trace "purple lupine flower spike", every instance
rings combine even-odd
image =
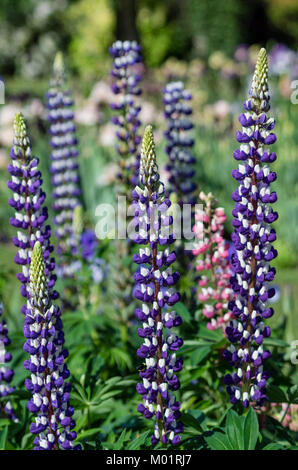
[[[74,122],[74,113],[72,109],[73,103],[69,90],[66,90],[63,58],[61,53],[57,53],[54,63],[54,76],[50,83],[50,88],[47,94],[48,121],[50,122],[49,133],[51,137],[50,144],[52,148],[51,159],[52,161],[50,169],[52,175],[51,180],[53,188],[53,208],[55,215],[53,222],[55,226],[54,233],[58,240],[57,249],[58,256],[71,252],[75,248],[76,238],[73,233],[72,220],[73,222],[73,212],[76,206],[81,204],[80,199],[81,194],[78,157],[76,130]],[[63,268],[58,271],[63,277]],[[63,258],[59,266],[63,267]]]
[[[270,328],[265,323],[265,319],[273,316],[273,308],[266,306],[266,301],[274,295],[274,289],[267,284],[274,279],[275,269],[268,263],[278,255],[272,244],[276,238],[275,230],[270,226],[279,216],[269,205],[277,200],[276,192],[271,192],[270,185],[276,178],[276,174],[270,170],[269,163],[276,161],[276,154],[270,151],[268,146],[275,142],[276,137],[272,130],[275,124],[274,120],[266,114],[269,109],[268,76],[267,58],[265,49],[260,49],[249,97],[244,104],[245,113],[240,115],[239,120],[242,125],[242,131],[238,131],[236,136],[241,146],[234,153],[234,158],[240,162],[238,169],[233,170],[233,177],[240,183],[233,195],[235,205],[232,213],[234,230],[232,238],[236,250],[231,259],[233,274],[231,282],[236,298],[228,304],[235,317],[226,329],[226,333],[232,345],[224,354],[229,363],[235,367],[235,373],[226,375],[224,379],[232,403],[240,402],[247,408],[251,402],[261,406],[266,400],[266,383],[270,374],[264,368],[263,362],[270,356],[270,352],[263,347],[263,339],[270,337]]]
[[[168,155],[168,162],[165,169],[169,172],[169,190],[177,195],[177,198],[180,205],[185,204],[195,204],[194,192],[197,186],[194,180],[195,172],[194,165],[196,160],[192,152],[192,148],[194,144],[194,139],[189,135],[189,131],[194,127],[189,117],[192,113],[192,108],[188,103],[192,98],[190,92],[185,89],[182,81],[168,83],[164,89],[164,96],[163,100],[164,104],[164,115],[167,121],[167,128],[165,135],[168,141],[166,152]]]
[[[134,237],[135,242],[144,246],[133,257],[134,262],[140,266],[134,275],[136,283],[134,295],[138,300],[142,301],[142,307],[136,309],[136,316],[142,323],[142,327],[138,329],[138,335],[145,341],[136,353],[145,362],[144,367],[140,374],[142,381],[137,386],[137,391],[142,397],[142,403],[138,405],[138,411],[148,419],[153,418],[155,422],[154,433],[151,440],[154,446],[157,442],[176,444],[180,442],[180,434],[183,430],[183,425],[180,420],[180,404],[173,393],[181,387],[176,373],[182,369],[182,359],[176,357],[176,353],[183,343],[182,339],[170,330],[181,324],[181,319],[172,308],[180,299],[179,293],[173,287],[179,279],[179,273],[172,270],[171,264],[176,260],[176,254],[167,247],[174,242],[171,228],[173,220],[168,214],[168,209],[171,205],[170,201],[165,195],[164,185],[160,182],[157,164],[152,130],[152,126],[146,126],[142,144],[140,166],[140,186],[136,186],[133,192],[134,223],[137,231]]]
[[[11,361],[12,357],[10,353],[6,350],[10,343],[10,339],[8,335],[8,329],[5,320],[1,319],[3,312],[3,305],[0,301],[0,397],[7,397],[6,403],[0,401],[0,416],[10,419],[15,422],[18,421],[11,403],[9,399],[9,395],[14,391],[14,387],[10,386],[14,375],[14,371],[5,365]]]
[[[24,119],[20,112],[15,116],[14,125],[14,142],[10,153],[12,160],[8,167],[12,179],[6,184],[13,192],[13,197],[9,199],[10,206],[14,208],[15,212],[14,216],[10,218],[10,224],[17,229],[17,236],[12,238],[12,242],[18,249],[17,253],[14,259],[16,263],[22,267],[22,272],[17,274],[17,278],[21,281],[21,294],[27,298],[29,297],[27,286],[29,279],[29,266],[31,259],[31,253],[35,242],[40,241],[44,248],[43,252],[49,289],[53,287],[55,283],[56,277],[54,273],[55,263],[51,255],[53,251],[53,246],[50,241],[51,229],[46,223],[48,216],[48,209],[44,206],[45,194],[42,189],[42,180],[41,173],[38,168],[39,159],[33,156],[29,139]],[[22,306],[22,313],[26,315],[26,306]],[[53,291],[53,296],[58,297],[57,292]]]
[[[64,336],[60,310],[52,301],[52,292],[47,286],[42,245],[37,241],[34,245],[30,267],[29,299],[24,326],[24,335],[27,340],[24,345],[24,350],[31,356],[24,363],[26,369],[31,372],[31,378],[25,381],[26,389],[32,393],[32,397],[27,404],[28,410],[37,415],[30,427],[31,433],[35,435],[34,444],[34,450],[79,450],[81,445],[73,445],[77,434],[73,430],[75,423],[72,417],[74,410],[69,404],[70,384],[66,380],[70,374],[65,362],[68,352],[64,347]]]
[[[136,99],[142,92],[139,83],[142,77],[138,70],[137,64],[142,63],[141,52],[141,46],[134,41],[115,41],[109,50],[114,59],[111,74],[115,80],[111,88],[116,97],[116,101],[111,104],[111,108],[117,113],[112,117],[112,121],[117,127],[116,135],[118,140],[116,149],[121,158],[119,162],[119,170],[118,178],[124,185],[128,191],[131,185],[135,186],[138,182],[139,166],[139,159],[138,148],[141,138],[138,134],[138,129],[141,123],[138,116],[140,112],[141,108]]]
[[[18,249],[15,259],[16,263],[22,265],[22,273],[16,275],[21,282],[21,294],[27,298],[27,305],[22,306],[22,312],[25,316],[24,334],[27,339],[24,348],[31,356],[24,364],[25,368],[31,372],[31,380],[27,379],[25,383],[27,389],[33,392],[32,400],[28,404],[29,411],[38,413],[35,424],[31,425],[31,432],[37,435],[35,441],[35,449],[75,448],[72,443],[76,436],[72,430],[74,423],[71,417],[73,411],[68,402],[70,387],[64,380],[70,375],[63,359],[69,354],[63,349],[64,339],[63,328],[60,310],[52,303],[59,295],[54,289],[56,277],[54,273],[55,265],[55,259],[50,257],[53,247],[50,240],[51,232],[50,226],[45,225],[47,218],[47,208],[43,205],[45,198],[45,194],[42,190],[42,181],[41,174],[38,168],[38,159],[33,157],[27,130],[23,116],[20,112],[14,119],[14,145],[11,151],[12,163],[7,167],[12,177],[7,186],[15,193],[8,203],[15,209],[15,216],[10,219],[11,225],[18,228],[17,237],[13,237],[13,242]],[[47,423],[51,422],[51,432]],[[31,259],[35,256],[33,266]]]

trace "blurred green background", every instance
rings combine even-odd
[[[80,163],[85,206],[91,223],[95,223],[95,208],[99,203],[114,199],[112,187],[115,176],[114,128],[109,122],[111,114],[109,104],[113,99],[109,88],[111,60],[107,48],[116,39],[137,39],[142,45],[145,68],[144,72],[141,119],[143,124],[153,123],[158,145],[158,156],[161,170],[165,161],[163,132],[165,127],[162,111],[162,88],[168,80],[183,80],[193,95],[197,166],[197,179],[200,189],[207,191],[212,190],[227,212],[226,235],[230,237],[231,229],[232,191],[236,187],[230,173],[235,166],[232,154],[236,147],[235,132],[239,126],[237,119],[246,96],[258,49],[264,45],[269,52],[270,66],[270,86],[272,97],[272,114],[277,120],[276,131],[278,140],[274,147],[279,159],[273,166],[279,177],[274,185],[279,197],[276,207],[280,217],[275,225],[278,235],[277,247],[279,254],[275,264],[279,268],[276,282],[280,287],[280,297],[277,302],[277,314],[272,321],[277,327],[287,319],[287,340],[298,338],[298,279],[297,270],[298,248],[298,106],[291,102],[292,82],[298,79],[297,45],[298,37],[298,4],[296,0],[253,0],[246,2],[239,0],[163,0],[56,0],[0,0],[0,75],[5,83],[5,105],[0,105],[0,270],[2,277],[2,292],[17,329],[22,323],[18,309],[21,302],[15,277],[16,268],[13,262],[14,250],[9,240],[13,232],[9,226],[9,218],[12,213],[7,203],[9,192],[6,186],[9,151],[12,141],[12,121],[15,112],[22,110],[30,125],[34,151],[41,159],[45,187],[50,205],[49,154],[45,105],[45,96],[56,50],[64,51],[67,65],[69,82],[76,98],[76,119],[80,141]]]

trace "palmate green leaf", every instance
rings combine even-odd
[[[197,365],[199,364],[207,357],[211,350],[210,346],[205,346],[195,349],[191,355],[190,360],[191,365]]]
[[[269,386],[267,391],[268,397],[271,402],[278,403],[285,403],[298,404],[298,385],[294,385],[291,387],[287,389],[284,387],[279,387],[275,385],[271,384]]]
[[[189,311],[185,305],[181,302],[179,302],[175,304],[175,309],[178,314],[179,315],[180,315],[183,321],[184,322],[190,324],[192,320],[192,317]]]
[[[123,368],[125,367],[132,368],[132,359],[130,355],[125,351],[119,348],[115,347],[110,347],[108,353],[109,351],[109,363],[112,365],[116,365]]]
[[[288,448],[289,445],[296,445],[296,437],[294,433],[288,428],[284,427],[275,419],[267,415],[266,420],[266,427],[262,429],[262,436],[265,438],[266,442],[278,442],[282,444]]]
[[[233,448],[227,436],[221,432],[215,432],[211,435],[205,437],[208,447],[212,450],[233,450]]]
[[[263,446],[262,450],[285,450],[285,448],[282,444],[278,443],[271,443],[267,444],[264,448]]]
[[[143,433],[135,439],[128,445],[126,450],[136,450],[141,448],[145,443],[150,433],[150,431],[147,431]]]
[[[206,326],[202,325],[200,325],[198,333],[198,337],[201,338],[206,339],[215,343],[217,343],[221,342],[223,338],[223,334],[222,331],[218,330],[209,330]]]
[[[250,408],[245,418],[244,425],[244,449],[247,450],[254,450],[256,446],[259,436],[259,426],[257,417],[256,413],[253,408]]]
[[[290,403],[295,404],[298,404],[298,385],[293,385],[288,391],[289,404]]]
[[[181,419],[184,425],[188,426],[193,429],[194,429],[200,433],[203,433],[204,431],[200,424],[198,420],[189,413],[182,413],[181,415]]]
[[[118,376],[109,379],[104,382],[104,386],[99,380],[96,384],[96,392],[92,397],[94,401],[96,401],[100,399],[105,394],[109,391],[115,386],[119,386],[121,383],[122,378]]]
[[[121,393],[121,390],[112,390],[100,396],[100,399],[103,403],[106,400],[111,398]],[[93,402],[93,398],[91,402],[92,404]]]
[[[288,402],[288,398],[285,390],[280,387],[276,386],[277,385],[270,384],[267,389],[267,394],[269,401],[275,403],[279,403]]]
[[[30,392],[26,391],[27,390],[15,389],[10,395],[10,397],[11,399],[16,398],[21,400],[24,399],[30,399]],[[7,396],[6,398],[5,396],[0,398],[0,403],[1,401],[5,401],[7,400]]]
[[[8,426],[5,426],[4,429],[1,430],[0,435],[0,450],[5,450],[6,444],[8,433]]]
[[[77,440],[79,443],[79,441],[98,433],[98,435],[101,431],[101,428],[99,427],[95,427],[97,428],[94,428],[79,432],[77,436]]]
[[[9,426],[7,425],[11,424],[11,420],[5,418],[4,420],[4,418],[0,418],[0,430],[6,426]]]
[[[32,448],[31,442],[33,441],[34,437],[31,433],[27,433],[22,437],[21,444],[21,449],[23,449],[23,450]]]
[[[129,440],[129,439],[131,435],[131,430],[127,431],[126,429],[123,429],[119,438],[120,439],[117,439],[114,445],[114,450],[121,450],[123,447],[124,442]]]
[[[240,416],[233,410],[229,410],[227,414],[226,423],[226,430],[228,439],[231,445],[234,450],[244,450],[244,421],[245,421],[244,417]]]
[[[111,398],[110,398],[100,403],[98,403],[94,402],[90,403],[90,408],[91,412],[97,415],[101,415],[106,413],[110,413],[112,409],[116,406],[116,401]]]
[[[81,403],[88,403],[90,399],[90,394],[88,394],[88,388],[84,389],[77,381],[74,385],[73,383],[72,395],[72,399],[76,400]]]
[[[265,346],[269,346],[274,347],[274,346],[284,348],[286,348],[290,346],[286,341],[276,338],[265,338],[263,343]]]

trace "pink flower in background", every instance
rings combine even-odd
[[[284,428],[289,428],[291,431],[298,432],[298,404],[278,403],[271,402],[261,407],[257,411],[261,414],[268,415],[280,422]]]
[[[230,285],[230,279],[231,273],[228,256],[228,252],[229,244],[224,240],[223,235],[224,229],[223,225],[226,220],[225,210],[221,207],[215,207],[216,201],[211,193],[207,195],[200,191],[199,198],[203,203],[204,209],[199,209],[195,215],[195,224],[193,228],[196,235],[196,243],[192,254],[198,256],[196,270],[203,273],[198,282],[198,299],[204,303],[203,310],[203,315],[208,319],[207,328],[211,330],[221,328],[225,329],[226,325],[232,317],[232,313],[228,310],[228,303],[233,297],[233,292]]]

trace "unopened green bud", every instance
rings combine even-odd
[[[156,184],[159,180],[159,175],[158,168],[156,160],[156,155],[154,139],[153,135],[152,126],[148,125],[145,130],[142,142],[141,150],[140,169],[140,179],[142,183],[146,186],[154,188]]]
[[[14,127],[14,145],[23,149],[26,150],[27,147],[30,146],[30,141],[27,133],[27,129],[24,117],[21,112],[20,112],[15,115],[13,127]]]
[[[48,303],[48,299],[47,282],[45,274],[45,268],[42,250],[41,244],[38,240],[34,246],[32,254],[29,273],[30,275],[30,293],[35,302],[36,307],[42,307]]]
[[[263,47],[259,52],[256,65],[252,83],[251,90],[251,94],[252,100],[254,105],[262,110],[266,111],[268,107],[269,102],[268,83],[268,63],[266,51]]]
[[[73,216],[73,220],[72,224],[73,226],[73,230],[76,236],[80,236],[83,231],[83,225],[84,227],[83,220],[83,209],[82,205],[77,205],[74,210]]]

